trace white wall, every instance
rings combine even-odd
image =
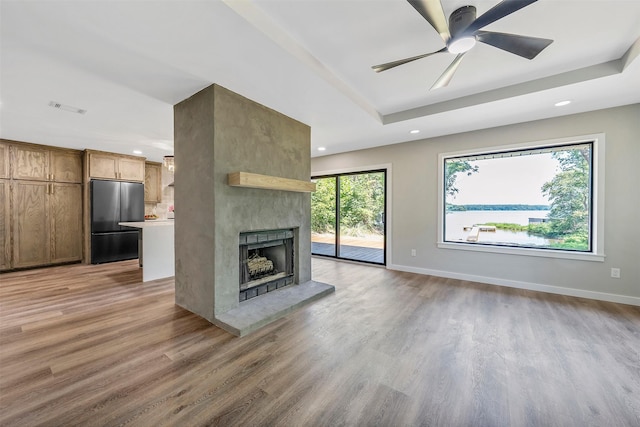
[[[503,285],[640,305],[640,104],[627,106],[471,132],[316,158],[312,159],[312,173],[358,168],[385,163],[392,163],[392,212],[390,225],[393,238],[389,249],[388,268]],[[603,132],[606,138],[604,244],[605,262],[600,262],[475,252],[437,248],[438,188],[438,153],[534,141],[548,140]],[[613,266],[621,269],[621,279],[610,278],[610,270]],[[411,251],[417,249],[417,257],[411,257]]]

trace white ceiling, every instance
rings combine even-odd
[[[640,0],[541,0],[483,29],[553,39],[553,43],[532,61],[480,43],[468,53],[448,87],[429,92],[429,88],[453,59],[452,54],[439,54],[377,74],[370,66],[438,50],[444,46],[438,34],[406,0],[102,1],[0,1],[0,137],[63,147],[99,149],[127,154],[138,148],[151,161],[173,153],[173,105],[214,82],[311,126],[313,155],[328,154],[640,102]],[[466,4],[477,6],[478,16],[496,4],[497,0],[442,0],[445,15]],[[87,110],[83,115],[49,107],[51,101]],[[574,102],[560,109],[552,104],[568,98]],[[420,129],[419,135],[408,134],[411,129]],[[324,154],[315,151],[320,146],[326,147]]]

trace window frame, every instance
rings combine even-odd
[[[557,139],[478,148],[438,154],[438,215],[437,248],[444,249],[541,257],[603,262],[605,258],[604,249],[604,198],[605,134],[601,133]],[[585,251],[524,247],[517,247],[486,244],[481,245],[463,242],[449,242],[444,240],[446,195],[444,189],[445,159],[475,156],[479,156],[502,152],[529,150],[560,146],[576,145],[581,143],[592,143],[591,198],[592,207],[590,236],[591,242],[591,251]]]

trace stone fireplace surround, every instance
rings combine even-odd
[[[175,221],[176,303],[235,335],[242,336],[285,315],[297,308],[334,291],[333,286],[311,280],[310,193],[304,192],[235,187],[229,185],[227,174],[241,171],[302,181],[310,181],[310,127],[216,85],[212,85],[174,106],[174,140],[176,165],[175,180],[175,203],[182,207]],[[294,284],[245,301],[239,302],[239,235],[249,230],[276,230],[293,229],[295,242]]]

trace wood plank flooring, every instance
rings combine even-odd
[[[3,274],[0,278],[0,425],[5,426],[440,426],[640,426],[640,308],[393,271],[323,259],[313,259],[313,279],[335,285],[337,292],[301,309],[245,338],[236,338],[175,305],[172,279],[142,284],[137,260],[96,266],[77,265]]]

